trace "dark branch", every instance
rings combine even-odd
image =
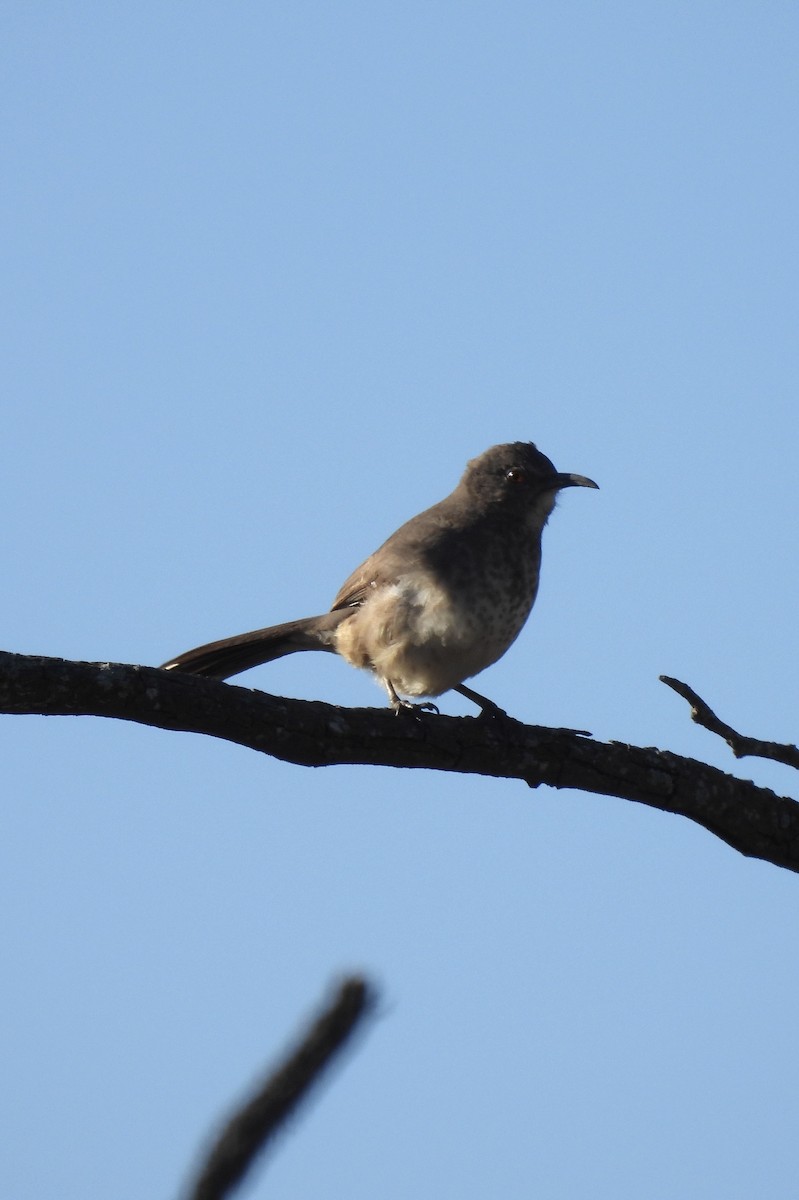
[[[374,1004],[375,996],[371,988],[359,977],[344,980],[332,1001],[306,1033],[299,1044],[266,1080],[256,1093],[234,1113],[212,1146],[194,1184],[187,1194],[188,1200],[222,1200],[240,1183],[258,1155],[291,1114],[334,1057],[351,1037],[356,1027]]]
[[[708,765],[658,749],[594,741],[570,731],[523,725],[510,719],[458,718],[428,714],[397,716],[387,709],[344,709],[317,702],[289,700],[211,680],[151,668],[121,664],[95,664],[0,653],[0,712],[51,715],[90,715],[119,718],[171,730],[182,730],[218,737],[300,765],[366,764],[430,769],[522,780],[532,787],[542,784],[620,797],[690,818],[741,852],[799,872],[799,804],[748,781],[732,777]]]
[[[691,706],[691,717],[693,721],[724,739],[732,750],[736,758],[752,756],[774,760],[795,768],[799,769],[799,747],[791,744],[785,744],[757,739],[741,734],[720,719],[704,700],[688,685],[672,677],[661,675],[660,679],[688,702]]]

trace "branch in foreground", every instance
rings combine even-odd
[[[660,675],[661,680],[691,704],[691,717],[694,722],[723,738],[731,748],[736,758],[751,756],[769,759],[799,769],[799,746],[762,740],[740,734],[720,719],[705,701],[688,685],[670,676]]]
[[[93,715],[134,721],[164,729],[188,731],[218,737],[299,765],[368,764],[521,779],[531,787],[544,784],[627,799],[692,819],[742,853],[799,872],[799,803],[705,764],[658,749],[595,741],[570,731],[523,725],[516,721],[423,714],[405,719],[386,709],[344,709],[317,702],[289,700],[215,681],[142,666],[83,663],[0,652],[0,714]]]
[[[344,980],[332,1001],[309,1029],[299,1044],[245,1104],[234,1113],[217,1138],[188,1193],[188,1200],[223,1200],[240,1183],[258,1155],[291,1114],[334,1057],[351,1037],[356,1027],[374,1005],[375,994],[364,980],[356,977]]]

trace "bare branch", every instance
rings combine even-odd
[[[774,760],[795,768],[799,769],[799,747],[791,744],[784,744],[756,739],[739,733],[720,719],[704,700],[688,685],[672,677],[661,675],[660,679],[691,704],[691,717],[693,721],[724,739],[732,750],[736,758],[751,756]]]
[[[363,979],[356,977],[344,980],[332,1001],[307,1031],[298,1045],[264,1082],[254,1095],[233,1114],[218,1136],[187,1195],[189,1200],[223,1200],[243,1179],[266,1144],[281,1127],[336,1055],[351,1037],[357,1026],[374,1005],[375,994]]]
[[[137,665],[84,663],[0,652],[0,713],[115,717],[165,729],[189,731],[218,737],[299,765],[368,764],[521,779],[532,788],[541,784],[619,797],[690,818],[742,853],[799,872],[799,803],[705,764],[663,750],[595,741],[570,731],[525,725],[510,719],[469,718],[427,714],[398,716],[387,709],[344,709],[317,702],[289,700],[211,680]]]

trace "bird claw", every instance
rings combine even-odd
[[[489,701],[481,705],[480,711],[475,719],[480,720],[512,720],[507,712],[499,706]]]
[[[453,690],[466,698],[479,707],[480,711],[475,719],[480,720],[511,720],[506,711],[486,697],[463,684],[456,686]]]
[[[392,700],[391,705],[397,715],[403,712],[418,714],[424,712],[432,712],[439,716],[440,710],[434,703],[427,701],[428,702],[414,703],[397,697],[395,700]]]

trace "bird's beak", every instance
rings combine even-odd
[[[570,473],[557,473],[547,486],[555,490],[559,490],[567,487],[578,486],[598,489],[598,485],[592,480],[582,475]]]

